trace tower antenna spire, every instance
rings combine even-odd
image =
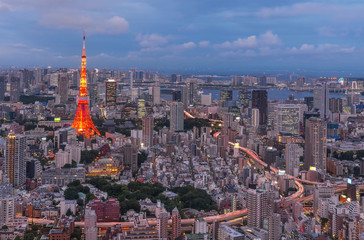
[[[85,30],[83,33],[83,56],[85,56]]]

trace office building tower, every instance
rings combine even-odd
[[[80,77],[79,71],[78,70],[74,70],[72,73],[72,86],[77,87],[79,87]]]
[[[158,223],[158,229],[159,239],[162,240],[167,240],[168,238],[168,213],[166,212],[162,212],[159,214]]]
[[[251,125],[256,128],[260,127],[259,126],[259,109],[255,108],[253,108],[252,111],[251,121]]]
[[[84,219],[85,225],[85,239],[88,240],[97,240],[98,229],[96,225],[97,219],[96,212],[93,210],[89,208],[86,208],[85,213]]]
[[[175,207],[172,211],[172,239],[174,239],[178,238],[181,234],[181,218],[178,209]]]
[[[329,109],[329,88],[326,82],[321,86],[319,86],[314,89],[314,108],[318,109],[321,118],[326,120],[327,119],[331,119],[331,113]]]
[[[299,134],[299,130],[300,124],[299,126],[300,118],[300,108],[298,105],[292,104],[279,104],[275,106],[275,122],[274,126],[275,128],[278,133],[287,134],[297,135]]]
[[[220,100],[223,104],[225,102],[232,101],[232,90],[221,90],[220,93]]]
[[[153,86],[152,89],[153,105],[159,105],[160,103],[160,87],[158,86]]]
[[[170,106],[170,127],[171,131],[183,131],[184,129],[184,113],[183,104],[179,102],[172,102]]]
[[[304,152],[305,169],[307,170],[311,167],[315,167],[322,170],[326,173],[326,158],[327,150],[326,143],[327,131],[327,127],[326,122],[322,119],[312,117],[312,118],[306,120],[305,139],[305,154]]]
[[[182,87],[182,101],[185,107],[187,107],[191,105],[194,105],[196,96],[197,94],[197,80],[195,79],[187,79],[186,82],[186,86]]]
[[[175,83],[176,81],[177,83],[177,75],[176,74],[172,74],[171,77],[171,82]]]
[[[303,135],[305,134],[306,124],[306,120],[312,117],[319,118],[320,116],[320,114],[316,112],[305,112],[303,115]]]
[[[343,109],[343,99],[339,98],[330,98],[329,101],[329,108],[332,113],[342,113]]]
[[[34,72],[35,78],[35,84],[40,84],[42,81],[42,69],[40,68],[35,68]]]
[[[105,81],[106,93],[106,102],[105,100],[106,106],[115,106],[116,104],[116,81],[113,79],[109,79]]]
[[[268,229],[268,240],[280,240],[281,238],[282,232],[282,228],[281,215],[277,213],[273,213],[269,218]]]
[[[253,90],[252,93],[252,108],[256,108],[259,109],[259,122],[261,125],[265,125],[267,124],[268,114],[267,92],[266,90]]]
[[[10,80],[10,102],[18,102],[21,94],[20,81],[20,79],[16,77],[11,77]]]
[[[293,176],[297,176],[298,174],[299,166],[299,162],[300,154],[302,153],[302,149],[299,145],[288,143],[290,144],[286,144],[285,154],[286,168],[286,173]]]
[[[144,116],[142,120],[142,143],[143,143],[145,147],[152,147],[153,145],[153,138],[154,122],[154,118],[151,116]]]
[[[247,192],[247,204],[248,222],[248,226],[250,227],[254,227],[261,228],[263,223],[263,220],[268,217],[268,195],[266,192],[259,190],[253,189],[249,189]]]
[[[138,167],[137,161],[138,159],[138,151],[137,147],[131,144],[125,144],[122,149],[122,161],[124,166],[128,166],[133,171],[131,172],[137,171]]]
[[[58,93],[60,97],[60,103],[63,104],[67,104],[68,102],[68,98],[69,84],[69,80],[67,75],[65,74],[61,74],[59,78],[58,89]]]
[[[239,92],[238,96],[242,106],[245,108],[248,108],[249,107],[249,103],[251,99],[251,91],[245,89],[240,91]]]
[[[190,100],[188,88],[187,86],[182,86],[181,89],[181,100],[184,106],[184,108],[188,108],[186,107],[190,106]]]
[[[26,163],[25,159],[26,155],[26,137],[23,135],[16,135],[11,131],[6,139],[5,160],[5,172],[11,183],[15,188],[24,184],[26,180]]]
[[[0,76],[0,102],[3,102],[4,100],[6,89],[5,78],[4,76]]]
[[[296,87],[302,88],[304,86],[305,82],[305,78],[303,77],[301,77],[297,79],[296,83]]]
[[[359,203],[360,197],[360,188],[359,184],[354,183],[353,184],[352,179],[348,179],[347,186],[347,193],[348,199],[349,197],[351,201],[358,201]]]
[[[312,97],[304,97],[304,104],[306,104],[308,108],[308,111],[311,111],[313,109],[314,105],[314,98]]]
[[[241,76],[237,76],[236,75],[232,76],[232,84],[233,86],[237,86],[241,85],[242,81],[242,77]]]
[[[137,101],[137,110],[138,118],[140,119],[144,117],[146,113],[145,100],[146,99],[139,98]]]
[[[20,79],[22,88],[26,88],[28,89],[33,80],[34,77],[33,72],[34,71],[30,70],[25,69],[20,71]]]

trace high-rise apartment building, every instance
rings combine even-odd
[[[171,131],[183,131],[184,129],[184,111],[183,104],[180,102],[172,102],[170,106],[170,127]]]
[[[138,158],[138,151],[137,147],[131,144],[125,144],[122,149],[123,157],[123,161],[122,161],[124,166],[129,166],[133,172],[138,170],[138,166],[137,162]]]
[[[106,95],[106,102],[105,100],[106,106],[115,106],[116,104],[116,81],[113,79],[109,79],[105,81]]]
[[[0,194],[0,226],[8,225],[6,226],[8,226],[12,224],[15,217],[15,199],[14,195],[8,194],[10,195],[6,195],[2,194],[1,196]]]
[[[168,238],[168,214],[167,212],[163,212],[159,214],[158,223],[158,229],[159,239],[162,240],[167,240]]]
[[[261,190],[249,189],[247,193],[247,200],[248,222],[248,226],[250,227],[254,227],[261,228],[263,223],[264,218],[268,218],[268,195],[266,192]]]
[[[97,237],[98,229],[96,225],[97,220],[97,216],[95,211],[89,208],[86,208],[85,213],[84,219],[85,225],[85,239],[90,240],[97,240]]]
[[[26,137],[23,135],[16,135],[11,131],[6,139],[5,160],[5,172],[11,183],[14,187],[22,186],[21,185],[25,184],[26,178],[26,163],[25,159],[26,155]]]
[[[137,110],[138,118],[140,119],[144,117],[146,113],[145,100],[146,99],[139,98],[137,101]]]
[[[310,167],[315,167],[322,170],[326,172],[326,160],[327,148],[326,144],[327,132],[327,123],[322,119],[313,117],[306,120],[305,133],[305,147],[304,160],[305,162],[304,166],[307,171]]]
[[[174,239],[178,238],[181,234],[182,233],[181,228],[181,218],[178,209],[175,207],[172,211],[172,239]]]
[[[275,106],[275,122],[274,126],[277,132],[279,133],[297,135],[299,134],[299,130],[300,124],[299,126],[300,118],[300,108],[298,105],[292,104],[279,104]]]
[[[281,238],[282,232],[282,228],[281,215],[277,213],[273,213],[269,218],[268,229],[269,227],[268,234],[268,240],[280,240]]]
[[[154,118],[151,116],[144,116],[142,120],[142,143],[143,143],[145,147],[152,147],[153,145],[153,138],[154,122]]]
[[[267,124],[268,114],[267,92],[266,90],[253,90],[252,93],[252,108],[260,109],[259,110],[259,122],[261,125],[265,125]]]

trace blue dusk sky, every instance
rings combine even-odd
[[[196,73],[247,74],[256,72],[279,73],[299,72],[314,75],[321,74],[364,77],[364,2],[348,0],[304,1],[280,0],[224,0],[44,0],[0,0],[0,67],[35,67],[39,66],[68,67],[79,68],[82,49],[82,33],[86,30],[86,54],[88,58],[88,67],[107,68],[126,70],[130,68],[159,71],[169,73]]]

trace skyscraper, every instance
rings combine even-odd
[[[144,146],[147,147],[152,147],[153,145],[153,138],[154,122],[154,118],[151,116],[144,116],[142,120],[142,139],[143,137],[142,143],[144,143]]]
[[[10,102],[18,102],[20,97],[21,92],[20,83],[20,79],[16,77],[11,77],[10,80]]]
[[[69,82],[68,76],[65,74],[61,74],[58,81],[59,81],[58,86],[58,93],[60,96],[60,103],[63,104],[67,104],[68,100]]]
[[[275,117],[276,115],[274,127],[278,133],[297,135],[299,134],[300,111],[300,106],[293,104],[279,104],[275,106]]]
[[[76,129],[78,134],[83,134],[87,139],[96,134],[100,135],[99,131],[96,128],[91,118],[89,108],[88,99],[89,101],[87,89],[86,66],[85,43],[85,35],[83,38],[83,49],[81,74],[78,101],[76,115],[72,124],[72,128]]]
[[[172,211],[172,239],[174,239],[178,238],[181,234],[181,218],[178,209],[175,207]]]
[[[170,127],[171,131],[183,131],[184,129],[184,111],[183,104],[180,102],[172,102],[170,106]]]
[[[138,118],[140,119],[144,117],[146,113],[145,100],[146,99],[139,98],[137,102],[137,110]]]
[[[268,218],[268,195],[266,192],[259,190],[249,189],[247,192],[247,200],[248,222],[248,226],[250,227],[254,227],[261,228],[263,223],[264,218]]]
[[[251,92],[248,90],[245,89],[240,91],[239,92],[238,96],[240,101],[241,101],[241,105],[245,108],[249,107],[249,103],[251,99]]]
[[[191,105],[194,105],[197,92],[197,80],[195,79],[187,79],[186,82],[186,86],[182,87],[182,101],[185,107],[187,107]]]
[[[116,104],[116,81],[113,79],[109,79],[105,81],[106,95],[106,102],[105,100],[106,106],[115,106]]]
[[[297,144],[286,144],[285,154],[286,166],[286,173],[293,176],[297,176],[298,175],[299,165],[300,148],[301,149]]]
[[[326,82],[321,86],[319,86],[315,88],[314,93],[314,108],[318,109],[321,118],[327,120],[327,119],[331,119],[331,113],[329,109],[329,88]]]
[[[265,90],[253,90],[252,93],[252,108],[256,108],[259,109],[259,122],[261,125],[265,125],[267,124],[268,112],[267,93],[267,91]]]
[[[220,100],[223,104],[223,102],[232,101],[232,90],[221,90],[220,93]]]
[[[311,167],[315,167],[322,170],[326,172],[326,158],[327,150],[326,143],[327,131],[327,127],[326,122],[322,119],[312,117],[306,120],[305,133],[305,149],[304,158],[305,164],[304,164],[306,171]]]
[[[97,219],[96,212],[93,210],[89,208],[86,208],[85,213],[84,219],[85,225],[85,239],[90,240],[97,240],[97,237],[98,229],[96,225]]]
[[[158,227],[159,239],[162,240],[167,240],[168,238],[168,213],[166,212],[161,212],[158,219]]]
[[[26,150],[26,137],[23,135],[16,135],[11,131],[6,139],[5,160],[5,172],[10,181],[11,184],[15,187],[25,184],[26,178],[26,164],[25,160]]]

